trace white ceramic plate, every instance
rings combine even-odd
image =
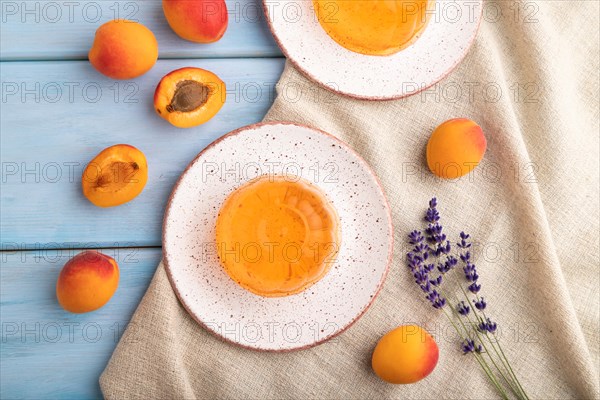
[[[263,350],[286,351],[313,346],[339,334],[359,318],[373,301],[383,284],[392,256],[393,236],[390,209],[376,176],[362,158],[341,141],[321,131],[289,123],[268,123],[248,126],[232,132],[211,144],[189,165],[176,184],[166,209],[163,228],[163,244],[164,260],[169,279],[181,302],[194,319],[214,333],[241,346]],[[333,204],[340,216],[342,239],[338,256],[327,275],[303,292],[287,297],[267,298],[252,294],[236,284],[221,266],[215,251],[215,225],[218,211],[229,194],[244,183],[258,176],[271,173],[299,176],[319,186]]]
[[[353,97],[371,100],[380,100],[400,98],[420,91],[431,86],[449,74],[465,56],[475,38],[482,16],[483,0],[437,0],[428,25],[415,43],[398,53],[388,56],[369,56],[349,51],[332,40],[321,26],[316,17],[312,0],[263,0],[264,8],[272,33],[286,57],[301,71],[311,79],[331,90]]]

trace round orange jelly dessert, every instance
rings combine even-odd
[[[417,40],[420,33],[424,30],[431,13],[426,10],[433,10],[434,0],[313,0],[315,11],[320,24],[331,38],[346,49],[367,55],[376,55],[383,56],[393,54],[407,47]]]
[[[216,231],[217,252],[222,265],[230,277],[242,287],[257,295],[275,297],[299,293],[322,278],[329,270],[334,261],[340,246],[341,237],[338,217],[334,208],[319,188],[302,179],[293,181],[286,177],[265,175],[249,182],[232,193],[225,201],[217,218]]]

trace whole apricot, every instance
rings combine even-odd
[[[436,128],[432,134],[428,142],[426,152],[426,156],[429,169],[436,175],[442,178],[451,179],[460,177],[472,171],[479,163],[482,159],[485,153],[487,144],[486,139],[480,126],[473,121],[465,118],[447,120]]]
[[[105,305],[117,290],[119,279],[119,269],[115,259],[96,251],[85,251],[75,256],[66,263],[62,269],[57,280],[56,291],[58,301],[65,310],[75,313],[83,313],[93,311]]]
[[[95,205],[101,207],[110,207],[120,205],[133,199],[142,192],[146,184],[148,176],[148,168],[146,159],[143,153],[135,147],[125,144],[118,144],[105,149],[96,156],[86,167],[82,176],[82,187],[84,196]]]
[[[226,4],[224,0],[163,0],[163,11],[168,23],[174,32],[182,38],[193,42],[202,43],[209,43],[217,41],[224,35],[228,25],[228,16]]]
[[[112,20],[100,26],[96,32],[95,38],[88,56],[91,65],[101,73],[113,79],[131,79],[142,75],[151,69],[158,59],[158,43],[153,33],[142,24],[127,20]]]
[[[162,78],[155,91],[154,98],[154,107],[159,116],[170,122],[174,127],[187,128],[205,123],[218,113],[225,102],[226,96],[226,89],[225,84],[218,76],[211,72],[203,69],[191,67],[185,67],[171,72]]]
[[[428,376],[434,369],[437,364],[439,356],[439,349],[431,335],[424,329],[416,325],[405,325],[392,330],[381,338],[377,344],[372,356],[372,367],[375,373],[383,380],[389,383],[400,384],[414,383]]]

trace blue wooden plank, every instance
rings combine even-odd
[[[65,251],[31,251],[14,254],[3,253],[0,271],[1,342],[0,351],[0,398],[5,399],[72,399],[101,398],[98,379],[120,337],[149,283],[161,256],[161,249],[108,249],[103,251],[116,259],[120,267],[120,285],[113,298],[103,308],[87,314],[72,314],[65,311],[58,305],[55,293],[56,280],[61,268],[73,253]]]
[[[153,31],[158,40],[160,58],[205,58],[228,57],[267,57],[282,56],[269,31],[262,11],[261,0],[228,0],[229,25],[224,37],[218,42],[211,44],[197,44],[180,39],[170,28],[163,14],[161,0],[95,0],[73,1],[29,0],[2,0],[0,4],[2,20],[0,26],[0,60],[49,60],[86,59],[93,40],[96,29],[103,23],[116,17],[134,20],[143,24]]]
[[[102,77],[86,61],[50,62],[2,62],[2,101],[0,113],[0,157],[2,166],[1,177],[0,210],[2,217],[0,229],[1,250],[59,248],[130,247],[159,246],[163,211],[172,186],[187,164],[210,142],[231,130],[261,120],[273,101],[274,88],[283,68],[283,59],[213,59],[209,60],[162,60],[146,75],[131,82],[118,82]],[[155,86],[163,75],[174,69],[187,65],[210,69],[227,83],[227,101],[217,116],[207,123],[196,128],[182,129],[173,127],[154,113],[152,102]],[[143,193],[131,202],[121,206],[107,209],[95,207],[82,196],[80,180],[83,169],[92,158],[104,148],[119,143],[126,143],[136,146],[145,153],[149,166],[149,180]]]

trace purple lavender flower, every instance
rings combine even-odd
[[[448,254],[451,250],[450,242],[446,240],[447,238],[443,231],[443,227],[438,222],[440,218],[439,213],[436,208],[437,206],[437,202],[435,198],[430,200],[428,210],[426,211],[425,220],[429,223],[428,226],[425,230],[426,237],[429,243],[434,244],[433,248],[431,251],[432,255],[439,256],[442,254]]]
[[[430,302],[434,308],[438,309],[444,307],[446,303],[446,300],[436,291],[438,290],[433,289],[426,297]]]
[[[474,304],[475,306],[478,310],[483,311],[486,307],[487,304],[486,303],[483,297],[479,298]]]
[[[470,272],[465,274],[467,281],[471,282],[475,282],[477,281],[479,277],[476,271],[474,270]]]
[[[460,248],[465,249],[471,247],[471,243],[468,243],[467,240],[471,236],[463,232],[461,232],[460,235],[461,241],[457,243],[457,246]]]
[[[488,318],[486,318],[486,320],[480,323],[479,326],[479,330],[483,333],[488,332],[493,334],[496,330],[497,328],[497,324],[493,322]]]
[[[415,244],[421,243],[424,239],[424,238],[421,232],[417,230],[413,230],[409,235],[409,243],[414,245]]]
[[[413,273],[413,277],[415,278],[415,283],[419,284],[420,285],[424,284],[429,281],[426,271],[420,270],[418,270]]]
[[[446,300],[445,299],[440,297],[440,298],[432,303],[432,306],[437,309],[439,309],[445,306],[446,302]]]
[[[436,198],[432,198],[429,202],[429,208],[426,213],[426,221],[432,224],[437,222],[440,219],[439,214],[436,208],[437,206],[437,202]]]
[[[448,273],[450,269],[446,263],[440,263],[437,268],[440,273],[443,274]]]
[[[461,253],[460,256],[460,258],[463,262],[468,263],[470,260],[471,255],[469,251],[464,252],[466,253]]]
[[[458,261],[454,256],[448,256],[446,260],[446,263],[450,268],[451,269],[455,267],[457,265]]]
[[[481,287],[481,285],[480,285],[475,282],[468,286],[468,290],[473,293],[476,294],[480,291]]]
[[[475,345],[474,341],[470,339],[466,339],[463,343],[462,346],[463,354],[467,354],[475,351]]]
[[[465,304],[464,301],[461,301],[457,306],[457,312],[461,315],[465,316],[469,314],[470,310],[470,307]]]
[[[463,268],[465,275],[470,274],[473,272],[476,272],[476,266],[473,264],[467,261],[465,264],[465,266]]]
[[[456,244],[458,250],[456,255],[451,255],[452,247],[440,223],[440,215],[438,211],[436,198],[432,198],[425,214],[425,219],[427,226],[423,232],[416,230],[411,232],[408,236],[409,241],[413,248],[407,255],[407,263],[416,283],[425,294],[426,298],[436,310],[444,307],[447,301],[441,294],[442,283],[446,281],[445,274],[455,269],[460,259],[466,281],[467,289],[476,296],[465,294],[465,299],[456,304],[456,313],[445,313],[450,320],[460,320],[460,316],[466,316],[469,323],[465,326],[463,322],[464,334],[455,326],[457,332],[463,339],[460,345],[464,354],[473,353],[480,354],[484,352],[481,342],[476,344],[475,340],[480,341],[479,331],[485,334],[489,340],[493,339],[487,334],[494,334],[497,329],[497,324],[486,317],[483,312],[487,305],[483,297],[478,296],[481,286],[478,282],[479,277],[476,266],[472,261],[469,249],[471,248],[470,236],[464,232],[460,232],[460,239]],[[529,400],[515,376],[515,383],[505,380],[510,389],[519,400]],[[478,358],[491,381],[498,386],[499,378],[490,375],[491,370],[484,357]],[[472,307],[479,324],[472,324],[469,315]],[[498,387],[500,393],[505,394],[504,390]],[[488,357],[493,361],[491,353]],[[449,303],[449,308],[454,307]],[[435,272],[436,267],[439,274]]]
[[[440,285],[442,282],[442,275],[439,275],[438,277],[434,279],[430,279],[430,284],[436,287]]]

